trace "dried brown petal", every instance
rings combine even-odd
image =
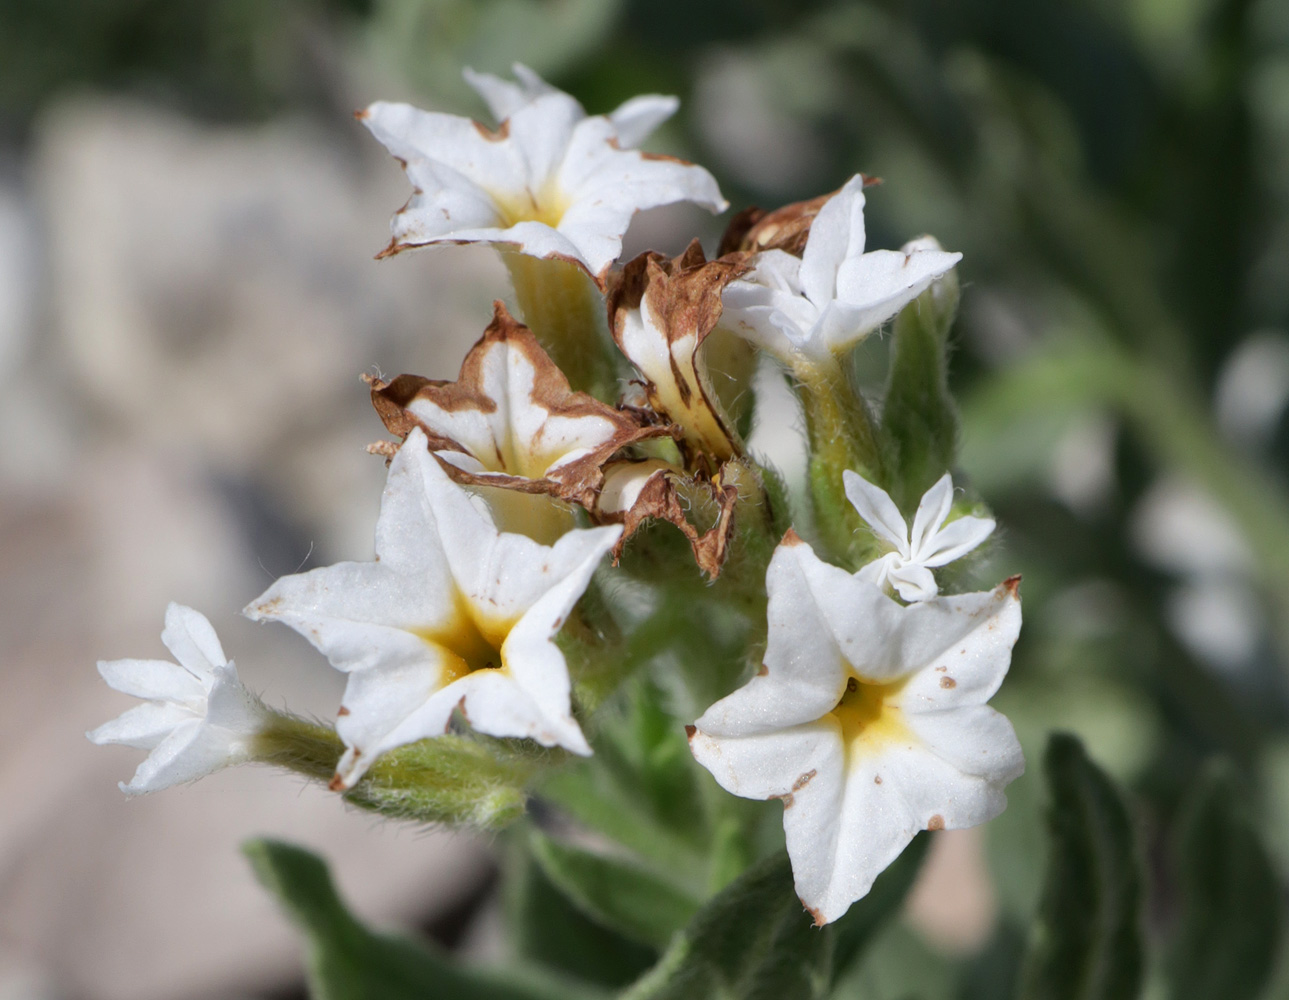
[[[658,519],[670,522],[682,531],[690,543],[697,564],[712,580],[718,576],[726,558],[733,529],[733,511],[738,498],[737,488],[727,485],[719,486],[707,480],[688,477],[683,471],[661,460],[649,459],[641,461],[620,461],[606,464],[604,485],[594,512],[598,520],[623,524],[625,530],[611,553],[616,563],[628,538],[647,520]],[[717,512],[714,525],[701,533],[685,515],[696,493],[711,501]]]
[[[701,246],[696,239],[681,256],[671,261],[656,253],[644,253],[628,263],[609,292],[609,307],[614,339],[643,377],[643,385],[651,407],[681,428],[687,456],[710,470],[741,451],[741,445],[718,404],[699,348],[715,327],[721,315],[721,293],[727,284],[747,271],[747,264],[740,258],[705,259]]]
[[[602,480],[601,466],[620,449],[637,441],[667,434],[668,428],[646,423],[638,414],[608,406],[586,394],[572,391],[562,372],[544,352],[528,328],[510,316],[502,303],[496,302],[494,319],[464,360],[458,380],[450,382],[403,374],[389,382],[372,381],[372,401],[388,430],[402,438],[419,426],[449,473],[462,484],[496,486],[534,493],[546,493],[591,506]]]
[[[803,201],[789,204],[768,213],[758,208],[745,209],[733,218],[722,238],[719,251],[723,255],[739,252],[752,253],[776,249],[798,256],[802,254],[814,219],[824,204],[838,192],[834,191]],[[880,184],[882,179],[864,176],[864,187]]]

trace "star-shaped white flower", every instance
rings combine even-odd
[[[890,319],[960,260],[962,254],[945,252],[925,238],[906,245],[901,251],[879,250],[865,252],[863,176],[858,174],[822,206],[814,220],[801,258],[775,248],[756,254],[753,272],[731,283],[724,291],[724,323],[791,365],[799,358],[818,359],[846,349]]]
[[[577,102],[561,92],[496,94],[497,106],[510,112],[495,133],[465,117],[419,110],[406,104],[377,102],[359,116],[376,138],[403,164],[415,193],[392,221],[393,239],[385,254],[432,244],[485,242],[511,245],[528,255],[573,260],[599,279],[621,252],[622,237],[635,213],[642,209],[689,200],[718,213],[727,207],[714,178],[703,168],[683,161],[623,147],[622,129],[633,139],[632,122],[639,127],[641,115],[615,122],[605,115],[587,117]]]
[[[952,507],[954,490],[950,474],[946,473],[921,498],[910,530],[894,502],[886,492],[852,471],[846,470],[843,475],[847,497],[878,538],[892,545],[894,549],[861,569],[860,576],[880,587],[892,586],[906,602],[924,601],[936,596],[939,589],[931,570],[954,561],[977,547],[993,532],[996,522],[991,518],[964,516],[944,525]]]
[[[919,830],[968,827],[990,820],[1005,808],[1004,786],[1023,772],[1024,760],[1010,722],[985,704],[1004,679],[1021,620],[1016,578],[991,592],[952,596],[903,607],[864,580],[822,561],[791,532],[774,554],[767,574],[769,638],[763,668],[748,684],[710,707],[690,730],[691,751],[725,789],[745,798],[784,800],[784,829],[797,892],[819,925],[834,921],[862,896]]]
[[[553,640],[599,562],[619,537],[620,526],[570,531],[549,547],[517,534],[499,532],[483,504],[450,479],[430,452],[424,432],[414,428],[392,460],[377,525],[374,562],[347,562],[280,579],[244,611],[253,620],[281,620],[301,633],[349,678],[336,727],[347,747],[332,787],[350,788],[381,752],[447,731],[458,708],[476,731],[499,737],[525,737],[587,755],[591,751],[570,709],[570,683],[564,656]]]
[[[113,689],[148,700],[85,735],[96,744],[121,744],[151,751],[129,783],[120,783],[121,790],[134,796],[200,778],[228,765],[250,760],[252,742],[268,721],[270,713],[261,702],[240,683],[234,664],[227,660],[209,620],[191,608],[172,603],[167,608],[162,640],[179,662],[132,659],[98,662],[99,673]]]
[[[508,81],[497,76],[467,68],[463,72],[466,81],[483,99],[498,122],[504,121],[525,105],[547,95],[559,95],[573,104],[582,117],[586,116],[581,104],[572,97],[551,86],[530,68],[520,63],[514,63],[511,68],[517,82]],[[615,128],[619,147],[626,149],[638,147],[650,134],[675,113],[679,106],[678,97],[662,95],[641,95],[630,99],[605,116]]]

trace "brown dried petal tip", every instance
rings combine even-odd
[[[701,245],[695,239],[681,256],[671,260],[651,251],[628,262],[608,293],[608,308],[615,342],[641,374],[645,392],[651,407],[683,429],[683,444],[691,455],[706,454],[719,463],[742,451],[716,400],[699,348],[721,319],[723,288],[748,270],[748,263],[739,257],[706,261]]]
[[[564,375],[541,347],[529,329],[511,316],[501,302],[496,302],[493,321],[468,353],[455,382],[402,374],[389,382],[372,381],[372,403],[389,431],[403,438],[416,426],[425,432],[432,452],[457,452],[474,459],[480,468],[470,471],[445,462],[443,467],[462,484],[498,486],[533,493],[545,493],[590,507],[602,481],[601,466],[620,449],[641,439],[667,434],[666,428],[650,425],[631,412],[607,406],[587,394],[572,391]]]

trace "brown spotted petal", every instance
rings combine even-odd
[[[742,447],[718,403],[700,348],[721,317],[721,290],[748,268],[740,259],[705,260],[700,244],[695,240],[682,256],[670,261],[656,253],[645,253],[628,263],[608,298],[614,339],[642,376],[650,406],[681,428],[687,451],[711,457],[713,467],[738,454]]]
[[[616,451],[642,438],[666,433],[664,428],[646,425],[638,415],[614,409],[583,393],[572,391],[564,376],[538,344],[532,333],[497,302],[493,321],[465,358],[457,382],[448,382],[407,375],[372,384],[372,401],[389,431],[403,437],[419,426],[425,433],[431,447],[459,483],[498,486],[534,493],[546,493],[590,505],[601,481],[601,467]]]
[[[682,470],[662,460],[647,459],[640,461],[616,461],[604,466],[604,481],[593,513],[602,521],[623,524],[624,531],[611,553],[616,564],[627,539],[648,519],[667,520],[680,529],[689,541],[699,568],[713,580],[719,575],[727,554],[733,528],[733,513],[738,494],[735,488],[688,477]],[[707,508],[711,525],[702,531],[687,518],[686,511]]]

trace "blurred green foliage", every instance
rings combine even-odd
[[[1163,855],[1174,815],[1190,816],[1186,845],[1226,835],[1199,824],[1192,794],[1208,758],[1224,754],[1252,792],[1252,821],[1282,865],[1289,859],[1289,424],[1283,406],[1251,433],[1217,406],[1224,392],[1239,405],[1253,389],[1233,378],[1232,361],[1254,338],[1289,344],[1289,4],[1277,0],[877,0],[868,3],[641,0],[296,0],[292,2],[111,0],[0,0],[0,117],[19,138],[48,101],[75,84],[128,90],[219,118],[254,117],[289,108],[337,118],[370,79],[388,80],[427,103],[483,112],[458,77],[462,64],[496,72],[521,59],[599,112],[640,91],[677,92],[686,102],[660,143],[712,167],[734,205],[777,205],[834,188],[858,170],[887,179],[869,195],[870,244],[890,247],[926,230],[966,257],[950,384],[961,407],[962,471],[997,514],[1004,534],[982,583],[1023,571],[1026,627],[998,706],[1014,720],[1032,762],[1052,728],[1075,730],[1113,777],[1127,784],[1148,857]],[[1044,887],[1039,776],[1033,773],[1012,786],[1010,810],[989,828],[1004,929],[971,971],[981,984],[998,982],[991,956],[1011,955]],[[1161,483],[1192,482],[1233,526],[1251,555],[1247,566],[1223,564],[1202,524],[1174,524],[1172,543],[1185,557],[1168,562],[1141,539]],[[1233,599],[1243,632],[1205,645],[1194,637],[1215,605],[1187,601],[1214,591]],[[1177,918],[1177,881],[1161,868],[1148,888],[1148,937]],[[856,360],[879,379],[888,348],[875,337]],[[1184,892],[1213,894],[1200,880]]]

